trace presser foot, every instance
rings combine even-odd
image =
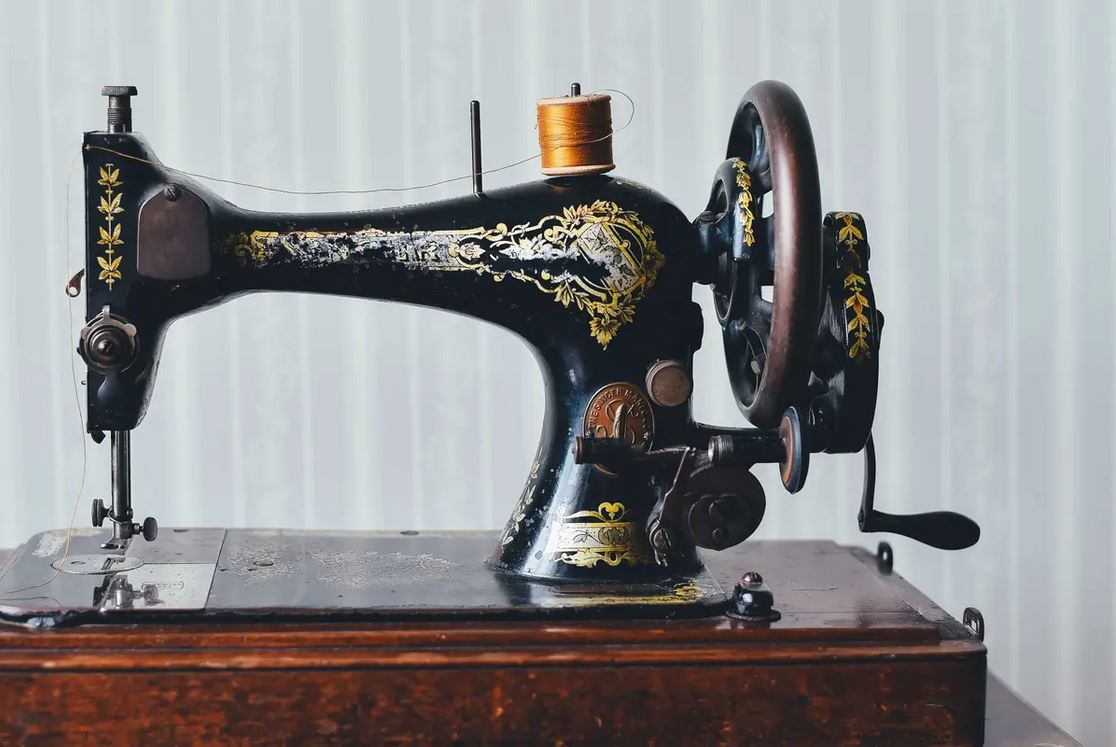
[[[106,519],[113,524],[113,536],[100,546],[105,549],[124,550],[133,536],[139,535],[149,542],[154,541],[158,535],[158,521],[153,517],[146,517],[142,523],[132,522],[130,514],[125,518],[117,518],[110,509],[106,507],[103,500],[98,498],[92,502],[92,524],[96,527],[102,527]]]

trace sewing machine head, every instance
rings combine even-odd
[[[480,184],[479,115],[474,105],[474,194],[446,201],[359,213],[279,214],[242,210],[161,162],[131,126],[130,88],[108,88],[109,129],[84,136],[88,320],[77,348],[88,366],[88,429],[95,438],[112,435],[114,485],[111,503],[94,502],[93,521],[111,523],[116,548],[136,534],[155,540],[156,522],[133,522],[128,472],[129,433],[140,423],[154,386],[165,331],[172,320],[252,291],[307,291],[399,301],[451,310],[501,325],[519,335],[535,352],[546,382],[546,412],[539,451],[488,565],[519,576],[602,581],[685,576],[701,569],[696,547],[723,549],[743,542],[764,517],[765,494],[750,470],[757,463],[779,463],[786,490],[802,489],[811,453],[866,452],[866,486],[861,528],[903,533],[942,548],[966,547],[977,540],[976,524],[954,513],[893,517],[872,508],[871,428],[875,406],[882,318],[872,291],[867,233],[862,216],[852,212],[822,213],[814,143],[804,109],[791,88],[767,81],[747,91],[730,129],[727,158],[717,167],[708,208],[692,221],[658,192],[605,173],[612,169],[609,97],[573,95],[539,102],[540,132],[545,180],[486,193]],[[710,286],[724,339],[729,382],[753,429],[720,428],[694,422],[691,409],[692,361],[704,335],[700,307],[691,299],[695,286]]]

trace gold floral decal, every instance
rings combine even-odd
[[[752,208],[751,178],[748,172],[746,163],[743,159],[735,158],[734,165],[736,172],[736,183],[741,192],[738,198],[741,212],[741,220],[744,231],[744,241],[746,245],[751,246],[755,243],[754,228],[754,214]]]
[[[863,225],[862,218],[858,213],[841,212],[835,214],[835,218],[842,220],[844,224],[838,230],[838,242],[846,246],[839,262],[846,273],[843,284],[847,294],[844,306],[846,310],[847,330],[853,334],[854,340],[848,351],[848,356],[861,364],[872,356],[869,338],[871,330],[869,318],[865,312],[870,311],[871,307],[864,293],[867,281],[861,274],[863,263],[856,246],[865,239],[863,232],[857,224]]]
[[[596,511],[579,511],[564,517],[564,523],[559,526],[555,536],[555,551],[559,561],[581,567],[593,567],[602,562],[614,568],[624,562],[633,565],[649,562],[650,554],[639,528],[635,522],[626,520],[629,512],[621,502],[601,502]],[[592,521],[570,521],[588,518]]]
[[[634,320],[637,304],[652,285],[665,262],[652,230],[637,213],[600,199],[595,203],[564,208],[562,215],[549,215],[533,223],[441,231],[391,232],[369,227],[355,232],[257,231],[232,235],[227,244],[242,264],[260,266],[290,262],[309,268],[347,262],[353,264],[389,262],[417,269],[448,271],[469,271],[491,276],[496,283],[508,278],[533,285],[565,307],[572,307],[588,315],[590,335],[605,349],[623,326]],[[602,277],[590,278],[564,269],[556,274],[545,268],[557,256],[581,259],[602,270]]]
[[[104,215],[105,226],[98,226],[99,236],[97,244],[105,246],[105,256],[97,256],[97,262],[101,269],[97,278],[106,282],[110,292],[114,283],[123,276],[119,268],[123,256],[114,248],[124,243],[121,237],[121,224],[114,219],[116,215],[124,211],[121,205],[122,193],[119,188],[124,183],[119,179],[120,171],[112,163],[99,168],[99,179],[97,184],[105,188],[104,193],[99,199],[98,211]]]
[[[513,541],[521,528],[527,517],[529,509],[533,501],[537,484],[540,462],[537,456],[532,465],[531,470],[523,491],[506,525],[500,545],[506,545]]]

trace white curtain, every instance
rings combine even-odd
[[[136,84],[135,123],[167,164],[227,178],[299,189],[415,185],[468,173],[467,101],[483,100],[486,166],[514,162],[535,151],[534,99],[563,93],[571,82],[625,90],[637,104],[634,121],[616,138],[618,173],[657,188],[692,216],[703,208],[738,98],[755,80],[777,77],[797,88],[813,121],[826,209],[859,209],[868,219],[878,303],[887,316],[876,436],[880,455],[879,507],[899,513],[951,507],[974,515],[985,532],[977,548],[949,555],[894,537],[898,570],[956,616],[969,604],[985,612],[991,667],[1087,744],[1116,744],[1116,596],[1113,503],[1113,298],[1114,12],[1103,2],[573,2],[3,2],[6,32],[0,64],[0,414],[0,472],[4,494],[0,547],[68,522],[79,480],[82,449],[70,371],[76,332],[68,322],[64,282],[80,265],[80,169],[69,170],[84,130],[103,128],[102,84]],[[534,361],[521,343],[497,328],[439,312],[329,297],[258,295],[175,323],[169,335],[150,413],[133,438],[136,510],[172,525],[391,528],[490,528],[502,523],[522,485],[542,420],[542,391]],[[783,495],[772,470],[762,470],[770,501],[762,537],[826,537],[873,546],[880,537],[856,533],[860,458],[819,456],[802,495]],[[284,197],[216,184],[214,190],[243,206],[284,210],[357,209],[462,194],[467,181],[422,191],[361,197]],[[741,425],[727,386],[712,315],[697,366],[696,414],[704,421]],[[107,491],[107,447],[88,445],[88,482],[76,515],[84,526],[90,499]],[[530,163],[487,177],[488,188],[539,177]],[[68,252],[64,186],[72,172]],[[628,116],[618,96],[613,117]]]

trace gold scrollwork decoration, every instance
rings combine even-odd
[[[97,244],[105,247],[104,256],[97,256],[97,262],[100,268],[98,279],[104,281],[110,292],[116,281],[123,277],[120,268],[123,249],[117,250],[124,242],[121,236],[122,224],[116,220],[116,216],[124,211],[121,204],[123,193],[119,188],[124,184],[120,179],[120,170],[111,163],[106,163],[104,167],[99,167],[99,178],[97,184],[105,188],[100,198],[97,209],[104,217],[104,226],[98,226],[99,237]]]
[[[602,562],[613,568],[624,563],[634,565],[647,563],[650,559],[649,549],[637,523],[628,520],[629,510],[620,502],[601,502],[596,511],[590,510],[577,511],[566,516],[563,523],[557,528],[554,541],[554,551],[557,560],[572,565],[590,568]]]
[[[526,520],[533,504],[540,468],[540,462],[537,456],[532,465],[531,470],[523,490],[505,527],[501,540],[501,545],[507,545],[513,541]]]
[[[591,204],[566,207],[559,215],[548,215],[534,222],[511,226],[501,222],[492,228],[397,232],[368,228],[355,231],[255,231],[232,235],[226,244],[242,265],[265,266],[288,263],[314,268],[336,263],[358,265],[382,262],[418,270],[475,272],[501,282],[508,278],[532,285],[562,305],[583,312],[588,318],[590,335],[605,349],[623,326],[633,321],[637,306],[666,262],[652,230],[637,213],[610,201],[598,200]],[[577,264],[568,260],[583,260],[604,271],[597,277],[588,277],[570,268]]]
[[[871,328],[868,313],[871,309],[870,303],[864,293],[867,282],[862,273],[863,262],[858,250],[859,243],[865,240],[863,229],[863,219],[857,212],[840,212],[835,214],[835,218],[844,221],[838,230],[837,241],[845,246],[840,262],[846,273],[843,280],[843,286],[846,292],[845,306],[847,330],[853,335],[854,339],[847,355],[858,363],[863,363],[872,356],[870,337]]]
[[[752,207],[753,200],[751,178],[747,170],[747,164],[743,159],[735,158],[734,165],[736,172],[735,182],[741,191],[738,200],[740,207],[741,222],[744,230],[744,243],[750,247],[755,244],[754,226],[754,215]]]

